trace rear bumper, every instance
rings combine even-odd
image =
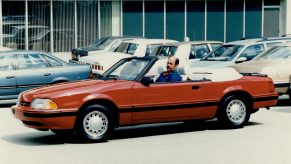
[[[253,100],[254,104],[253,102],[253,109],[257,109],[260,108],[273,106],[277,104],[278,98],[278,94],[273,94],[271,95],[265,96],[255,97]]]
[[[11,109],[15,117],[16,118],[22,121],[25,126],[36,129],[40,130],[53,129],[73,129],[74,127],[77,114],[77,109],[71,109],[52,111],[44,110],[40,111],[40,110],[36,111],[27,109],[27,107],[17,106],[13,106]]]
[[[290,87],[290,83],[275,83],[274,86],[275,84],[275,89],[277,93],[281,94],[285,94],[288,93]]]

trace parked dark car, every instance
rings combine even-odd
[[[72,59],[69,61],[72,63],[77,63],[75,62],[79,61],[80,57],[87,56],[90,52],[94,53],[94,51],[97,52],[97,51],[101,53],[103,52],[110,51],[114,51],[119,45],[122,41],[130,40],[136,38],[142,38],[140,37],[104,37],[102,38],[97,40],[86,47],[76,48],[72,49]]]
[[[2,100],[16,102],[19,93],[28,89],[41,86],[57,83],[78,80],[87,79],[91,74],[91,67],[88,65],[75,65],[69,64],[54,56],[40,51],[33,51],[15,50],[10,51],[2,52],[0,54],[0,105]]]

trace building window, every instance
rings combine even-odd
[[[207,40],[213,40],[224,41],[224,1],[220,1],[222,0],[218,1],[207,1]]]
[[[278,37],[279,35],[279,24],[280,12],[280,8],[265,8],[264,11],[264,37]]]
[[[29,1],[28,4],[28,23],[29,21],[28,28],[28,49],[37,50],[50,51],[50,2],[48,1]],[[24,42],[24,37],[20,44],[17,46],[21,49],[25,49]]]
[[[142,36],[142,22],[143,24],[142,17],[142,11],[143,5],[141,1],[124,1],[123,4],[123,35],[126,36]]]
[[[78,35],[77,39],[78,39],[77,43],[77,47],[83,47],[88,45],[98,39],[98,2],[96,1],[77,1],[77,35]]]
[[[187,1],[187,35],[190,39],[191,40],[205,40],[205,2],[203,1]]]
[[[101,1],[100,4],[100,22],[101,28],[100,32],[101,32],[100,36],[103,37],[108,36],[112,36],[112,2],[106,1]]]
[[[280,0],[264,0],[264,5],[267,6],[280,6]]]
[[[75,25],[75,14],[74,1],[53,1],[53,30],[54,28],[53,34],[54,52],[66,52],[71,51],[72,47],[76,47],[75,42],[75,33],[74,29]]]
[[[2,25],[3,33],[2,37],[3,41],[3,46],[9,47],[12,48],[18,48],[18,46],[16,42],[16,37],[23,38],[25,37],[25,2],[23,1],[2,1]]]
[[[164,36],[164,2],[162,1],[146,1],[145,4],[145,37],[148,38],[163,38]]]
[[[177,40],[181,41],[184,40],[184,15],[185,5],[184,1],[167,1],[166,4],[166,38],[171,39]]]
[[[244,1],[242,0],[227,0],[226,9],[226,42],[234,41],[243,38],[243,9]]]
[[[246,4],[245,23],[245,34],[246,38],[248,38],[261,37],[262,35],[262,0],[246,0]]]

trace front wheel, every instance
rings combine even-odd
[[[247,101],[242,98],[242,97],[234,95],[233,95],[224,99],[221,104],[218,110],[219,110],[218,116],[218,120],[224,124],[231,127],[235,128],[240,127],[247,123],[250,117],[250,112],[249,108],[250,106]]]
[[[98,105],[94,105],[86,108],[81,114],[78,119],[77,126],[77,133],[84,139],[89,141],[93,141],[97,142],[102,141],[106,139],[113,128],[111,120],[110,113],[104,106]]]

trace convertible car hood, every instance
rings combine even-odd
[[[251,61],[243,63],[232,65],[231,67],[235,68],[238,72],[243,73],[261,73],[262,69],[265,67],[271,67],[275,65],[279,65],[281,62],[277,60],[255,60]]]
[[[35,98],[51,98],[62,97],[71,96],[90,93],[95,92],[101,92],[110,90],[110,88],[115,88],[119,86],[128,86],[130,85],[126,83],[132,83],[132,81],[116,80],[81,80],[83,81],[70,82],[57,84],[49,86],[38,88],[23,92],[23,96],[24,100],[30,102]]]

